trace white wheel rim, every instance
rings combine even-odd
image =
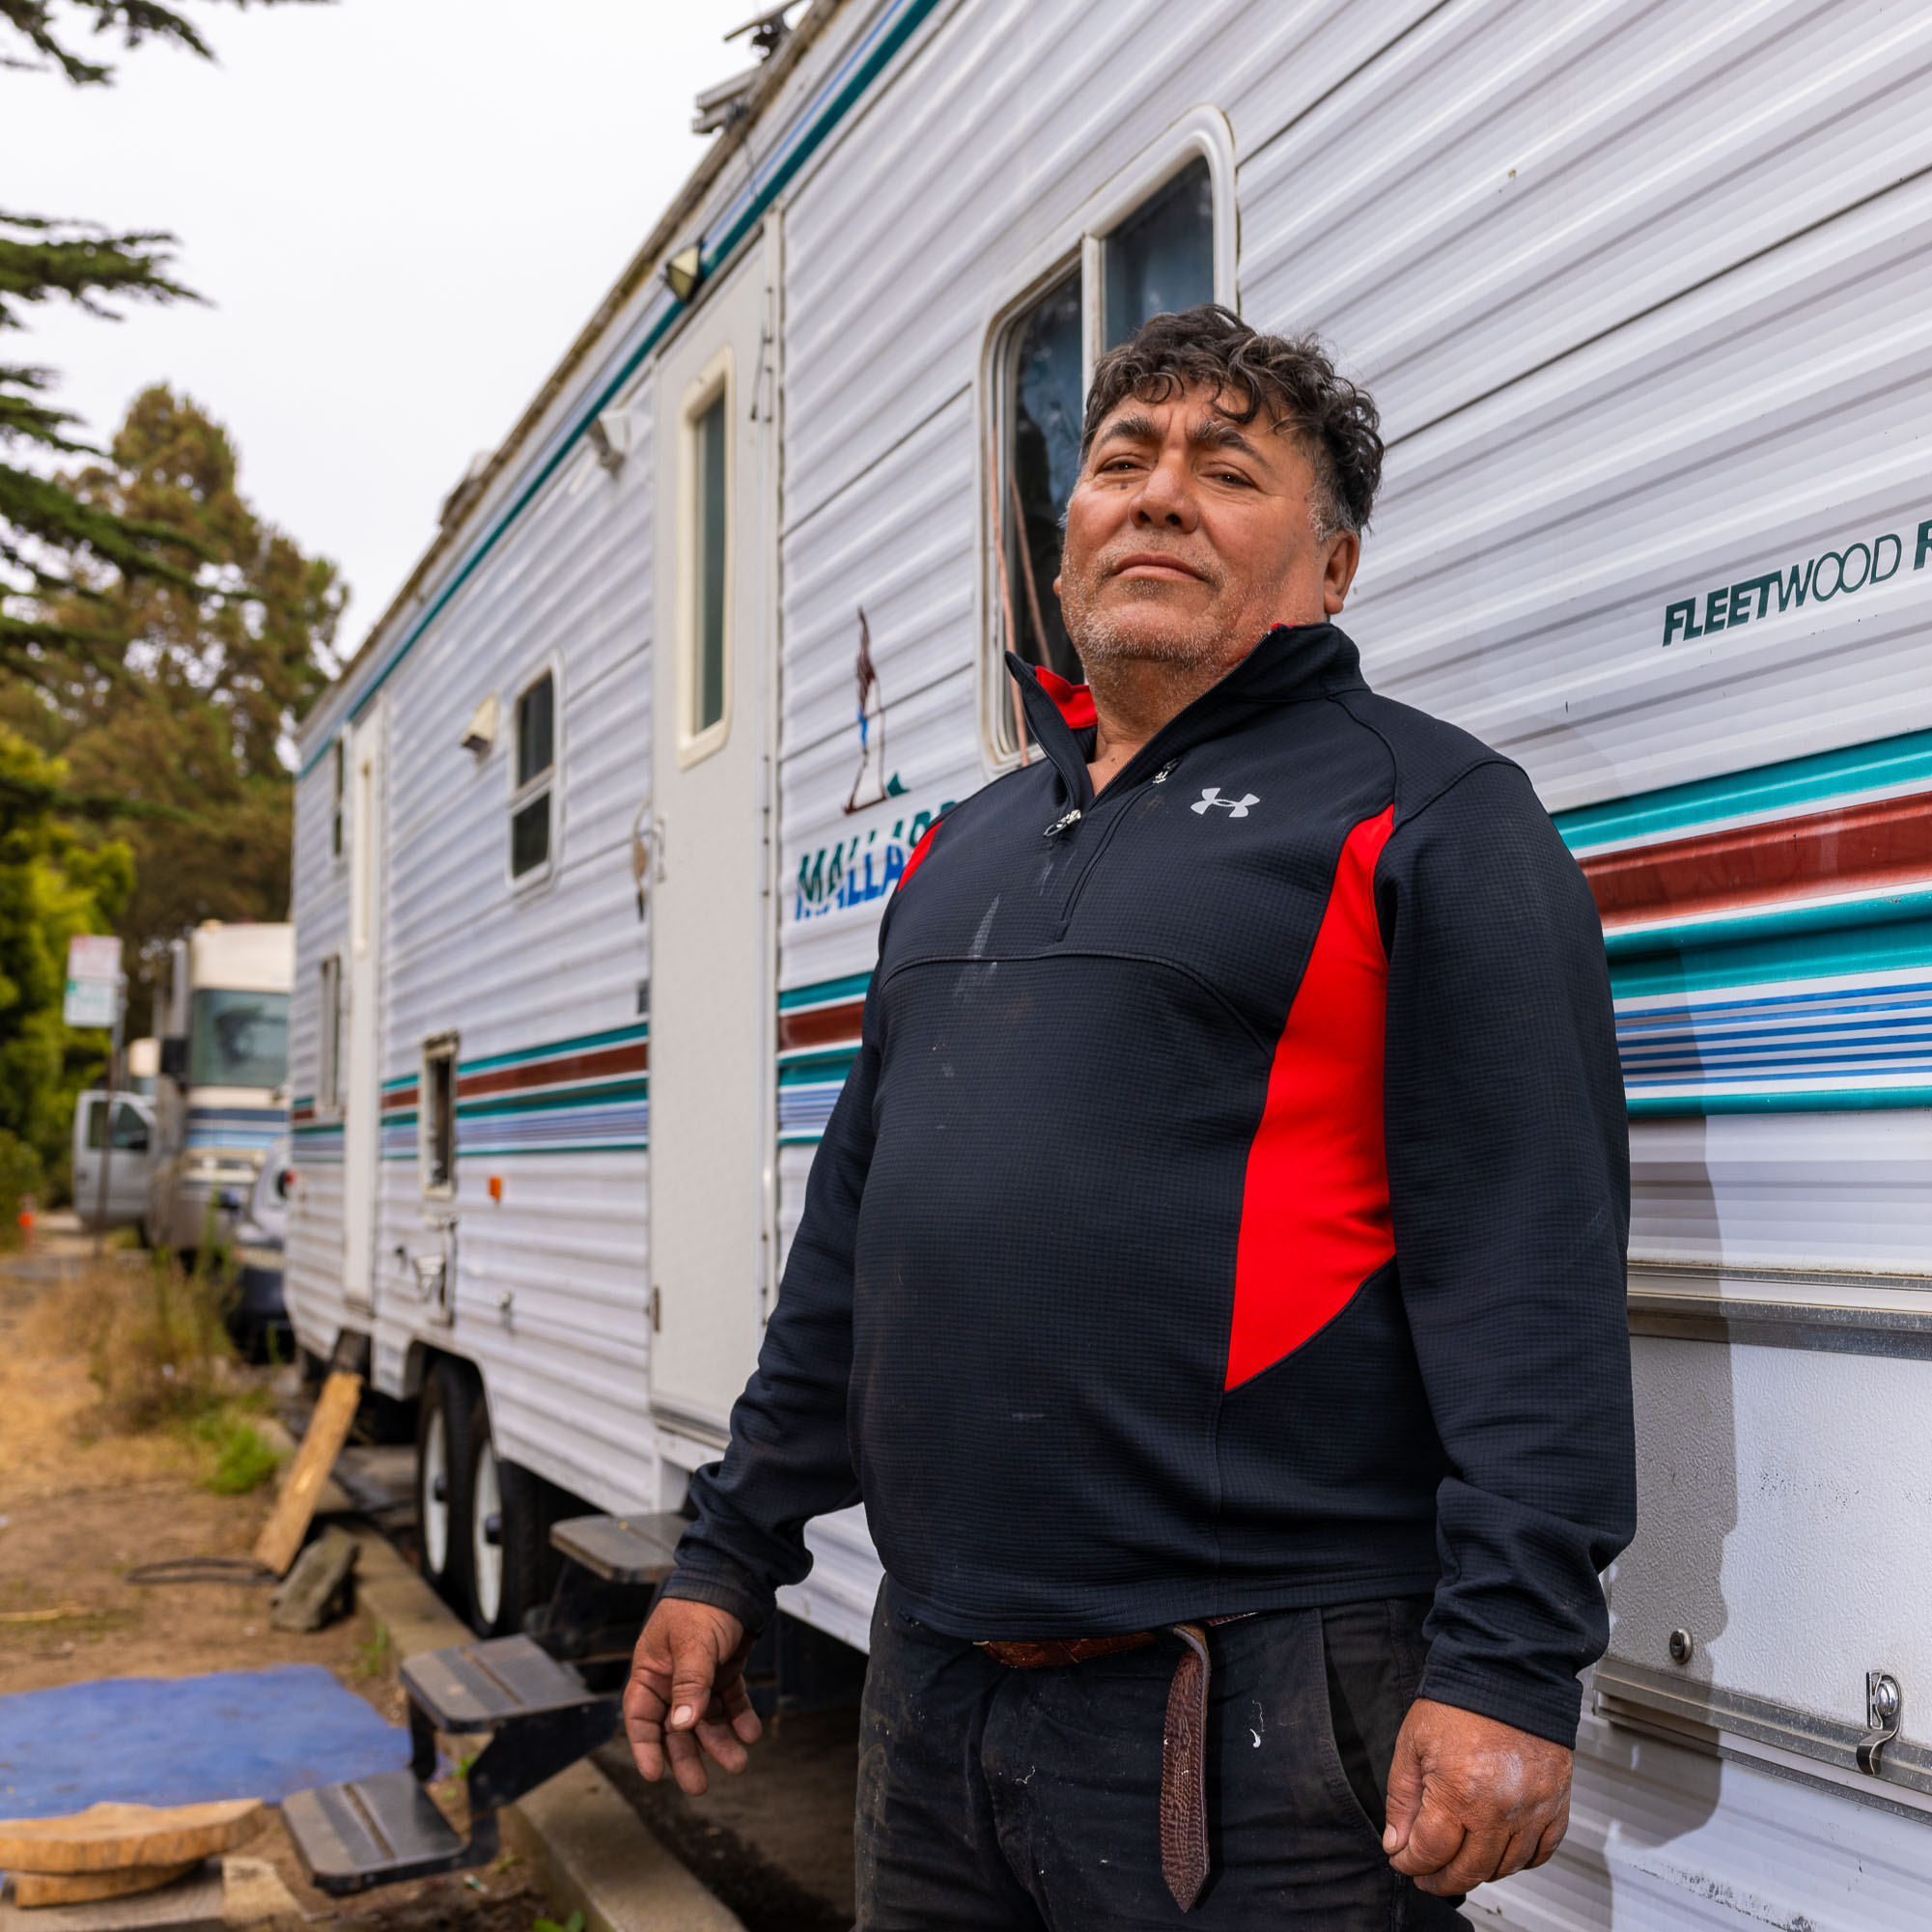
[[[421,1457],[420,1502],[425,1558],[432,1574],[441,1576],[446,1568],[450,1547],[449,1474],[446,1418],[439,1405],[431,1409]]]
[[[502,1505],[497,1463],[492,1446],[487,1440],[481,1446],[476,1465],[472,1508],[475,1595],[480,1621],[493,1627],[501,1610],[503,1561],[501,1544],[489,1542],[485,1527],[492,1516],[498,1520],[500,1540]]]

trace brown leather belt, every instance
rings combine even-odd
[[[1162,1872],[1171,1894],[1184,1914],[1194,1905],[1209,1875],[1205,1752],[1210,1679],[1206,1628],[1239,1618],[1221,1617],[1166,1627],[1184,1647],[1169,1687],[1164,1717],[1159,1817]],[[1076,1665],[1093,1659],[1149,1647],[1159,1642],[1160,1633],[1151,1630],[1111,1636],[1055,1640],[993,1640],[978,1645],[1001,1665],[1017,1670]]]

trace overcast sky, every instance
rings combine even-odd
[[[500,441],[710,143],[688,132],[694,93],[752,63],[746,42],[721,40],[767,0],[342,0],[261,11],[187,4],[219,57],[212,65],[160,43],[110,56],[120,71],[113,87],[76,90],[54,74],[0,70],[0,208],[176,233],[179,274],[208,304],[131,309],[119,324],[48,310],[6,352],[60,371],[59,400],[103,443],[133,394],[157,379],[185,390],[228,427],[240,452],[243,491],[306,548],[336,559],[354,592],[343,644],[352,651],[434,533],[436,510],[477,451]]]

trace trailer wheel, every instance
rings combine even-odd
[[[547,1540],[556,1513],[549,1486],[529,1470],[498,1457],[491,1434],[487,1401],[477,1394],[468,1428],[469,1575],[469,1622],[485,1638],[520,1633],[526,1612],[548,1600],[558,1563]]]
[[[467,1502],[470,1414],[477,1398],[467,1377],[458,1363],[443,1358],[426,1375],[418,1407],[416,1496],[424,1577],[455,1608],[463,1608],[467,1587],[470,1510]]]

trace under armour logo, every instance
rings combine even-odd
[[[1258,796],[1246,793],[1238,800],[1219,797],[1219,787],[1204,788],[1199,800],[1190,807],[1195,814],[1205,816],[1212,807],[1224,809],[1234,818],[1244,818],[1248,815],[1248,808],[1259,802]]]

